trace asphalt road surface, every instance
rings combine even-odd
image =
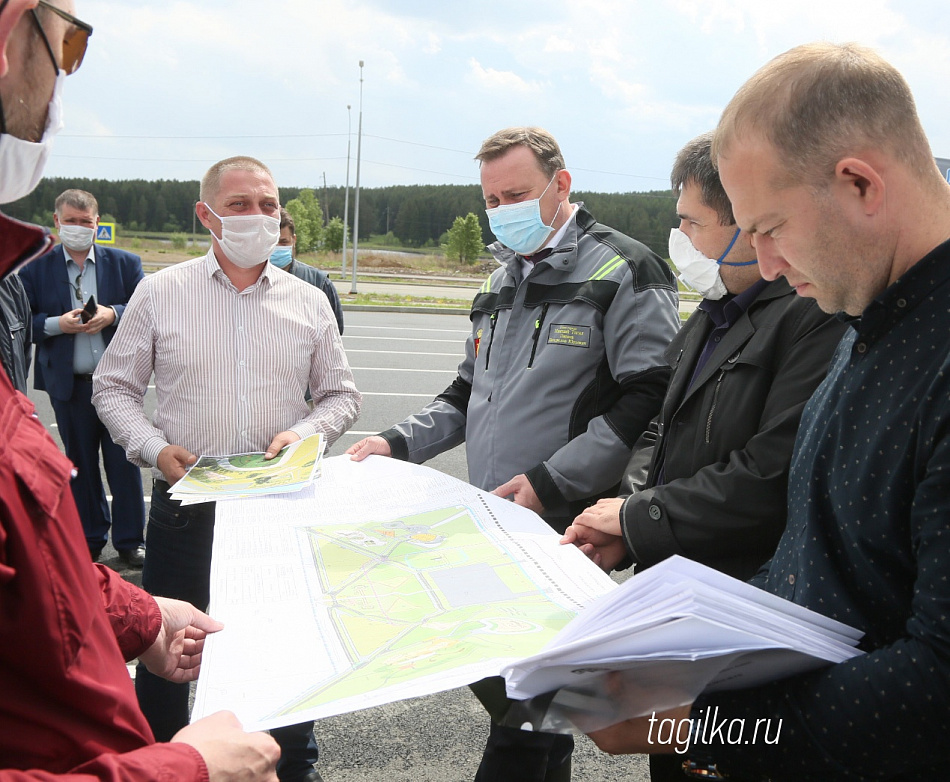
[[[461,689],[320,720],[315,731],[322,755],[318,767],[326,782],[460,782],[473,779],[488,732],[488,716],[466,687]],[[368,434],[375,434],[415,412],[451,383],[461,356],[470,321],[466,315],[346,311],[344,342],[357,385],[364,397],[362,415],[355,425],[327,452],[330,456],[342,454],[349,445]],[[640,757],[613,758],[600,752],[586,736],[577,737],[573,778],[579,782],[641,782],[648,779],[647,763]],[[468,476],[463,446],[431,460],[428,465],[462,479]],[[52,412],[45,393],[30,391],[41,419],[59,441]],[[102,560],[139,584],[141,572],[125,569],[111,546],[107,546]],[[146,396],[146,411],[154,410],[154,390]],[[150,475],[143,470],[144,491],[149,495]]]

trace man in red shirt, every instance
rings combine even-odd
[[[0,693],[0,782],[61,775],[114,780],[231,780],[276,782],[275,766],[279,751],[274,741],[263,733],[245,734],[234,715],[222,712],[180,730],[169,743],[157,744],[139,707],[124,661],[137,657],[153,672],[179,683],[196,679],[205,636],[222,626],[187,603],[152,597],[103,566],[90,564],[70,484],[72,466],[40,424],[28,399],[16,391],[5,373],[0,372]],[[71,0],[0,0],[0,204],[16,200],[32,190],[42,173],[53,135],[60,127],[62,79],[79,67],[92,28],[75,18]],[[50,248],[45,230],[0,215],[0,278]]]

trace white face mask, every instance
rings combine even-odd
[[[670,233],[669,244],[670,259],[680,273],[679,278],[684,283],[698,292],[706,299],[715,300],[721,299],[728,292],[720,276],[720,260],[708,259],[703,253],[696,249],[687,235],[677,228],[673,228]]]
[[[95,237],[95,228],[77,225],[70,225],[60,225],[57,232],[60,240],[63,245],[70,250],[80,252],[88,250],[93,244]]]
[[[205,203],[209,211],[221,221],[221,237],[215,237],[228,260],[240,268],[252,268],[267,261],[280,239],[280,222],[278,218],[260,214],[227,216],[223,217],[218,215]]]
[[[51,151],[54,138],[63,126],[62,94],[66,73],[60,69],[56,79],[53,94],[48,107],[48,118],[42,139],[38,142],[30,142],[7,133],[0,134],[0,205],[13,202],[29,194],[35,188],[42,176],[45,165]]]

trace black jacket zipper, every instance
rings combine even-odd
[[[488,371],[490,355],[495,329],[497,318],[497,312],[493,312],[490,318],[491,325],[490,326],[490,331],[489,342],[486,350],[485,359],[485,370]]]
[[[547,302],[543,304],[540,316],[536,321],[533,337],[533,343],[530,357],[527,367],[532,368],[536,353],[539,337],[549,304]]]
[[[726,370],[722,369],[718,377],[711,406],[708,414],[707,423],[705,430],[705,443],[709,445],[711,436],[711,428],[713,416],[717,405],[719,389],[726,372]]]

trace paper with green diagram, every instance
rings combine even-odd
[[[591,600],[617,586],[573,546],[560,546],[556,535],[536,514],[429,468],[374,456],[360,463],[339,456],[323,460],[321,478],[300,493],[218,504],[211,578],[211,615],[225,623],[225,630],[208,638],[192,719],[223,709],[233,710],[247,729],[270,728],[450,689],[499,673],[504,665],[536,653]]]
[[[284,446],[272,459],[265,459],[263,452],[222,455],[201,455],[184,476],[170,488],[170,496],[185,505],[205,502],[252,498],[267,495],[299,491],[309,485],[319,476],[326,440],[321,432]]]

